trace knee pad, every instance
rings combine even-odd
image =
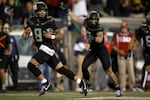
[[[37,78],[41,73],[41,71],[33,64],[29,62],[28,64],[28,68]]]
[[[64,67],[62,67],[58,69],[57,72],[59,72],[59,73],[64,75],[73,80],[74,80],[75,75],[74,74],[73,72],[69,70]]]

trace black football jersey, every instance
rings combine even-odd
[[[95,38],[97,34],[97,32],[98,32],[102,31],[103,33],[104,29],[104,28],[99,25],[95,26],[97,27],[92,28],[89,26],[88,25],[87,19],[85,19],[84,24],[84,25],[86,28],[88,41],[91,43],[95,43]],[[104,42],[104,38],[103,37],[103,41],[102,44]]]
[[[52,39],[48,39],[43,36],[44,33],[42,32],[45,31],[48,29],[52,31],[55,31],[56,29],[56,27],[55,22],[53,17],[49,16],[46,17],[46,18],[39,22],[37,21],[36,17],[31,17],[28,21],[28,26],[31,27],[34,40],[35,40],[35,44],[36,46],[40,46],[42,44],[49,45],[53,44],[53,40]]]
[[[140,41],[141,40],[143,40],[143,46],[145,50],[149,52],[150,50],[150,30],[147,25],[148,24],[142,24],[142,26],[136,30],[136,35],[135,33],[136,38]]]

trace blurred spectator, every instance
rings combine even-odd
[[[3,22],[0,18],[0,32],[2,32]]]
[[[27,3],[26,1],[23,11],[23,16],[22,14],[23,20],[22,19],[23,23],[22,21],[23,25],[26,25],[27,23],[28,18],[32,16],[33,12],[33,2],[32,1],[28,1]]]
[[[103,10],[102,9],[103,0],[90,0],[90,5],[91,3],[90,8],[90,10],[96,10],[97,12],[97,9],[99,13],[99,10]]]
[[[90,46],[88,42],[87,35],[86,36],[86,31],[85,27],[82,27],[80,32],[80,36],[76,39],[76,42],[74,46],[74,51],[77,61],[77,67],[78,65],[77,70],[77,75],[80,79],[81,78],[83,77],[82,72],[82,64],[86,54],[88,53],[88,50]],[[79,89],[77,86],[76,88],[77,92]]]
[[[120,2],[119,1],[121,0],[107,0],[106,10],[108,14],[108,15],[113,16],[120,16],[120,10],[119,12],[120,6]]]
[[[88,12],[87,9],[87,5],[86,0],[73,0],[73,11],[75,14],[77,16],[81,18],[84,18],[82,17],[87,16]]]
[[[128,23],[124,22],[122,24],[121,22],[120,31],[119,33],[115,35],[113,42],[113,49],[117,52],[118,56],[119,77],[120,86],[122,90],[122,91],[126,91],[126,87],[127,83],[126,78],[127,80],[126,75],[126,70],[128,71],[129,77],[128,76],[129,80],[130,84],[129,85],[131,90],[132,88],[132,91],[135,91],[135,79],[134,64],[133,56],[132,52],[130,57],[127,57],[127,55],[129,51],[128,46],[130,42],[132,37],[133,37],[133,33],[132,35],[129,31]]]
[[[48,7],[48,11],[49,15],[54,17],[58,17],[57,14],[58,7],[59,1],[60,0],[45,0],[45,4],[46,3]]]
[[[90,0],[89,9],[90,11],[94,11],[92,10],[99,12],[101,16],[107,16],[104,11],[104,9],[105,9],[107,4],[107,0]]]
[[[6,9],[7,4],[7,0],[2,0],[0,3],[0,19],[2,19],[3,23],[4,23],[9,20],[8,17],[8,16],[6,12],[7,12]]]
[[[105,47],[106,47],[109,54],[110,55],[112,51],[112,48],[111,43],[108,39],[106,31],[104,34],[104,41],[105,39],[104,43]]]
[[[150,13],[150,0],[143,0],[141,1],[143,5],[145,8],[145,14],[146,16],[149,11]]]
[[[1,18],[4,22],[8,22],[12,24],[19,24],[20,26],[21,22],[22,18],[21,20],[22,15],[21,17],[22,13],[22,8],[21,10],[20,6],[15,6],[15,1],[13,0],[3,0],[2,4],[1,2],[0,14],[1,12],[0,16],[1,14]]]
[[[6,66],[7,56],[11,54],[12,48],[12,44],[11,46],[10,40],[8,34],[7,34],[3,32],[1,32],[0,35],[0,77],[2,85],[1,89],[2,87],[2,92],[6,92],[6,79],[5,70]]]
[[[143,13],[144,11],[144,6],[142,4],[142,0],[131,0],[130,3],[131,1],[131,6],[132,10],[131,8],[132,12],[133,13],[138,14],[139,13]]]
[[[63,18],[66,14],[63,10],[59,8],[59,6],[60,2],[64,2],[64,3],[68,4],[69,8],[72,9],[72,0],[44,0],[48,7],[48,11],[50,16],[52,16],[56,18]]]
[[[0,34],[2,31],[3,23],[1,19],[0,20]],[[1,85],[1,79],[0,81],[0,87]],[[1,60],[1,56],[0,54],[0,58]]]
[[[16,41],[14,36],[10,35],[9,34],[9,38],[12,45],[12,51],[10,55],[8,55],[6,67],[8,67],[5,69],[8,69],[8,72],[11,76],[13,82],[14,88],[14,89],[18,89],[18,76],[19,68],[18,63],[19,57],[19,53]],[[8,34],[10,33],[11,29],[10,25],[7,23],[5,23],[3,27],[3,32],[4,32]]]
[[[15,0],[8,0],[8,8],[11,9],[12,13],[11,11],[9,15],[10,16],[10,20],[11,22],[10,23],[14,25],[21,25],[22,17],[22,9],[20,5],[15,5]]]
[[[129,17],[131,12],[130,1],[131,0],[120,0],[120,16],[125,17]]]

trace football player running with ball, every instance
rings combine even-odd
[[[23,38],[26,39],[28,38],[31,32],[32,32],[36,47],[38,48],[38,52],[35,54],[33,56],[30,61],[29,61],[27,66],[30,71],[40,80],[42,84],[42,88],[40,93],[39,96],[44,95],[47,90],[52,86],[52,83],[48,82],[39,69],[38,70],[39,65],[40,65],[46,62],[47,64],[59,73],[62,74],[66,75],[68,78],[73,80],[77,82],[77,84],[83,83],[81,81],[81,79],[77,78],[73,72],[65,68],[61,61],[57,58],[55,48],[56,47],[55,38],[59,38],[59,35],[56,34],[60,31],[58,30],[55,24],[54,18],[50,16],[48,16],[48,10],[47,5],[43,2],[37,2],[33,7],[34,12],[34,16],[28,19],[27,25],[23,34],[22,35]]]

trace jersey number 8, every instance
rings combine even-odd
[[[35,28],[34,30],[35,40],[38,42],[42,42],[42,29],[40,28]]]

